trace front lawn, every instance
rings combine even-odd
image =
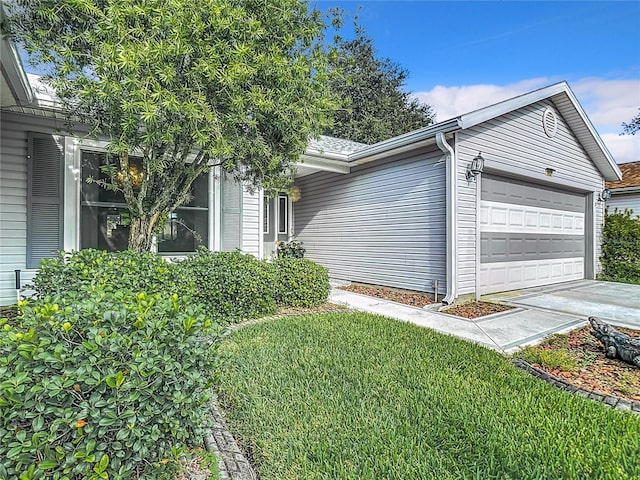
[[[226,338],[221,349],[228,357],[218,390],[233,434],[237,435],[263,479],[330,479],[527,478],[638,478],[640,474],[640,418],[558,390],[513,367],[503,356],[475,345],[412,325],[369,314],[348,312],[280,319],[243,328]]]

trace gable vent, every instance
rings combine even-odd
[[[556,134],[557,130],[557,118],[555,113],[551,108],[546,108],[543,113],[542,119],[543,127],[545,133],[549,138],[553,138]]]

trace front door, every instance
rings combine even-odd
[[[289,241],[291,233],[291,204],[287,194],[282,193],[273,198],[264,197],[263,228],[264,248],[263,257],[267,258],[273,255],[275,251],[275,243],[278,241]]]

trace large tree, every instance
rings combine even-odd
[[[624,123],[622,124],[623,128],[623,134],[626,134],[635,135],[636,132],[640,131],[640,111],[631,121],[630,123]]]
[[[272,192],[286,185],[288,169],[304,150],[309,136],[317,133],[328,124],[335,106],[327,82],[327,58],[322,48],[324,25],[320,13],[308,10],[307,3],[299,0],[14,0],[5,29],[24,44],[34,63],[50,66],[45,81],[52,85],[71,120],[91,125],[91,134],[107,139],[115,161],[105,188],[122,189],[131,217],[129,247],[139,251],[151,248],[153,233],[162,218],[189,200],[192,181],[216,164],[239,179]],[[131,181],[129,154],[143,157],[143,180]]]
[[[331,79],[331,89],[341,100],[342,108],[336,111],[333,125],[324,129],[326,134],[370,144],[384,140],[433,123],[435,114],[430,106],[421,103],[405,90],[405,83],[409,72],[388,58],[379,58],[372,40],[356,22],[356,36],[350,41],[336,35],[335,43],[336,53],[330,64],[334,72],[340,72]]]

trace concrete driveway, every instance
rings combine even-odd
[[[549,286],[490,295],[484,298],[488,300],[508,303],[518,307],[572,316],[585,320],[590,316],[596,316],[610,323],[621,326],[628,326],[634,328],[640,328],[640,285],[636,285],[588,280],[584,280]]]

